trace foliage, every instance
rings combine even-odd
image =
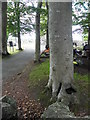
[[[47,26],[47,20],[48,10],[46,8],[46,4],[47,3],[43,2],[41,10],[40,23],[40,35],[42,36],[46,34]]]
[[[35,9],[34,8],[31,4],[31,6],[27,6],[25,3],[19,2],[20,3],[16,2],[8,2],[7,17],[7,36],[10,34],[14,36],[17,36],[17,32],[19,31],[23,34],[29,32],[30,32],[34,29],[35,25],[34,26],[33,20],[34,14],[33,14]],[[20,14],[20,28],[18,28],[18,17]]]
[[[19,2],[19,7],[18,4],[17,6],[18,2],[8,2],[7,7],[8,5],[7,14],[7,36],[10,34],[14,36],[17,36],[17,31],[19,31],[23,34],[27,33],[28,32],[34,31],[35,29],[35,21],[34,21],[37,9],[39,11],[40,11],[41,16],[40,25],[41,23],[40,28],[41,26],[40,31],[42,37],[45,33],[46,35],[47,21],[47,15],[48,11],[47,11],[45,6],[45,2],[43,2],[42,7],[41,9],[36,8],[33,4],[34,3],[32,3],[28,5],[24,2]],[[20,13],[20,28],[18,28],[18,18],[17,18]]]
[[[88,33],[88,29],[90,25],[90,20],[89,22],[90,18],[89,9],[89,5],[90,3],[88,2],[74,2],[73,7],[72,16],[73,14],[73,25],[80,25],[83,30],[83,33],[86,34]]]

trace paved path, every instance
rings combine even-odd
[[[21,72],[28,63],[30,63],[30,60],[31,62],[34,58],[34,50],[32,49],[27,49],[23,51],[22,51],[19,53],[9,57],[10,58],[3,59],[2,64],[2,79],[5,80],[14,75]]]

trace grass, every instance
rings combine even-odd
[[[32,71],[29,76],[31,81],[33,81],[34,85],[35,84],[39,81],[44,80],[42,79],[47,79],[49,76],[49,59],[46,60],[46,61],[36,66],[35,67]],[[88,74],[84,75],[81,75],[77,73],[74,73],[74,79],[77,80],[88,81]]]
[[[89,74],[84,75],[81,75],[77,73],[74,73],[74,79],[76,80],[80,80],[84,81],[89,82],[88,75]]]
[[[46,61],[42,63],[35,66],[30,73],[29,78],[29,83],[30,81],[29,85],[30,89],[35,89],[35,91],[38,96],[37,96],[45,107],[49,106],[51,104],[50,102],[51,92],[48,93],[48,94],[44,92],[45,90],[45,85],[47,84],[49,77],[49,59],[46,60]],[[88,75],[81,75],[77,73],[74,73],[74,75],[75,85],[77,89],[80,93],[80,94],[83,93],[87,94],[88,92],[88,88],[87,90],[88,84]],[[76,106],[76,111],[78,111],[77,107]]]
[[[44,62],[36,66],[35,67],[32,71],[29,76],[30,80],[30,82],[31,80],[34,85],[38,84],[38,80],[39,82],[42,81],[44,79],[48,79],[49,73],[49,59]]]
[[[15,54],[19,53],[19,49],[18,51],[15,47],[13,48],[7,47],[8,52],[12,55]]]

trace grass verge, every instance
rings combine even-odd
[[[46,60],[46,61],[36,66],[35,67],[32,71],[29,76],[31,82],[32,80],[33,84],[37,84],[37,82],[43,80],[45,78],[46,80],[49,76],[49,59]],[[88,83],[88,74],[84,75],[80,75],[79,73],[74,73],[74,79],[77,80],[87,81]]]
[[[19,53],[20,51],[13,47],[14,48],[7,47],[7,49],[10,55],[11,53],[11,55]]]
[[[51,94],[49,91],[48,93],[44,92],[45,88],[46,83],[47,84],[49,77],[49,59],[46,60],[46,61],[42,63],[35,66],[30,73],[29,78],[29,85],[30,89],[34,89],[33,88],[36,90],[32,92],[36,92],[36,96],[37,98],[35,99],[40,99],[41,103],[46,107],[51,104],[50,101]],[[79,105],[74,106],[74,110],[73,110],[77,115],[79,110],[80,111],[87,110],[88,108],[88,100],[87,102],[88,98],[88,75],[86,74],[87,75],[82,75],[78,73],[74,73],[74,78],[76,87],[78,91],[79,97],[81,98],[79,98],[81,102]],[[86,101],[85,99],[86,97]]]

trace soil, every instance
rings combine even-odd
[[[27,67],[20,73],[16,73],[18,74],[14,76],[10,79],[6,81],[8,82],[3,82],[2,94],[5,95],[7,95],[14,98],[16,100],[18,108],[18,119],[21,120],[27,119],[30,120],[38,120],[43,112],[44,111],[44,107],[41,104],[39,99],[36,99],[37,93],[36,95],[36,90],[37,89],[33,88],[33,94],[29,87],[28,85],[29,85],[28,81],[29,83],[29,75],[32,68],[32,66],[33,68],[35,64],[32,62],[34,61],[30,62],[29,66],[28,64]]]
[[[34,89],[30,89],[29,85],[28,81],[29,83],[29,76],[30,72],[32,69],[32,68],[37,64],[32,62],[34,61],[30,62],[31,63],[27,65],[27,67],[20,73],[16,73],[18,74],[14,76],[10,79],[3,83],[3,95],[7,95],[12,97],[16,100],[18,108],[18,112],[19,120],[36,120],[40,119],[40,117],[43,112],[46,108],[47,107],[46,102],[47,101],[40,101],[40,99],[38,99],[38,93],[42,91],[42,89],[43,91],[47,81],[43,82],[45,83],[40,83],[38,86],[34,87],[32,88]],[[89,114],[90,116],[90,111],[88,114],[88,110],[84,109],[85,106],[81,106],[85,103],[86,105],[85,101],[88,101],[88,99],[87,95],[88,91],[83,91],[85,92],[85,96],[84,94],[80,95],[83,96],[80,98],[82,98],[81,102],[77,105],[75,105],[75,104],[71,106],[71,111],[73,111],[74,112],[76,116],[82,116],[87,115]],[[75,66],[75,72],[77,72],[81,74],[87,74],[88,72],[88,68],[87,70],[88,65],[87,63],[87,59],[83,59],[83,60],[85,64],[79,66]],[[80,85],[80,82],[76,83],[79,85]]]

